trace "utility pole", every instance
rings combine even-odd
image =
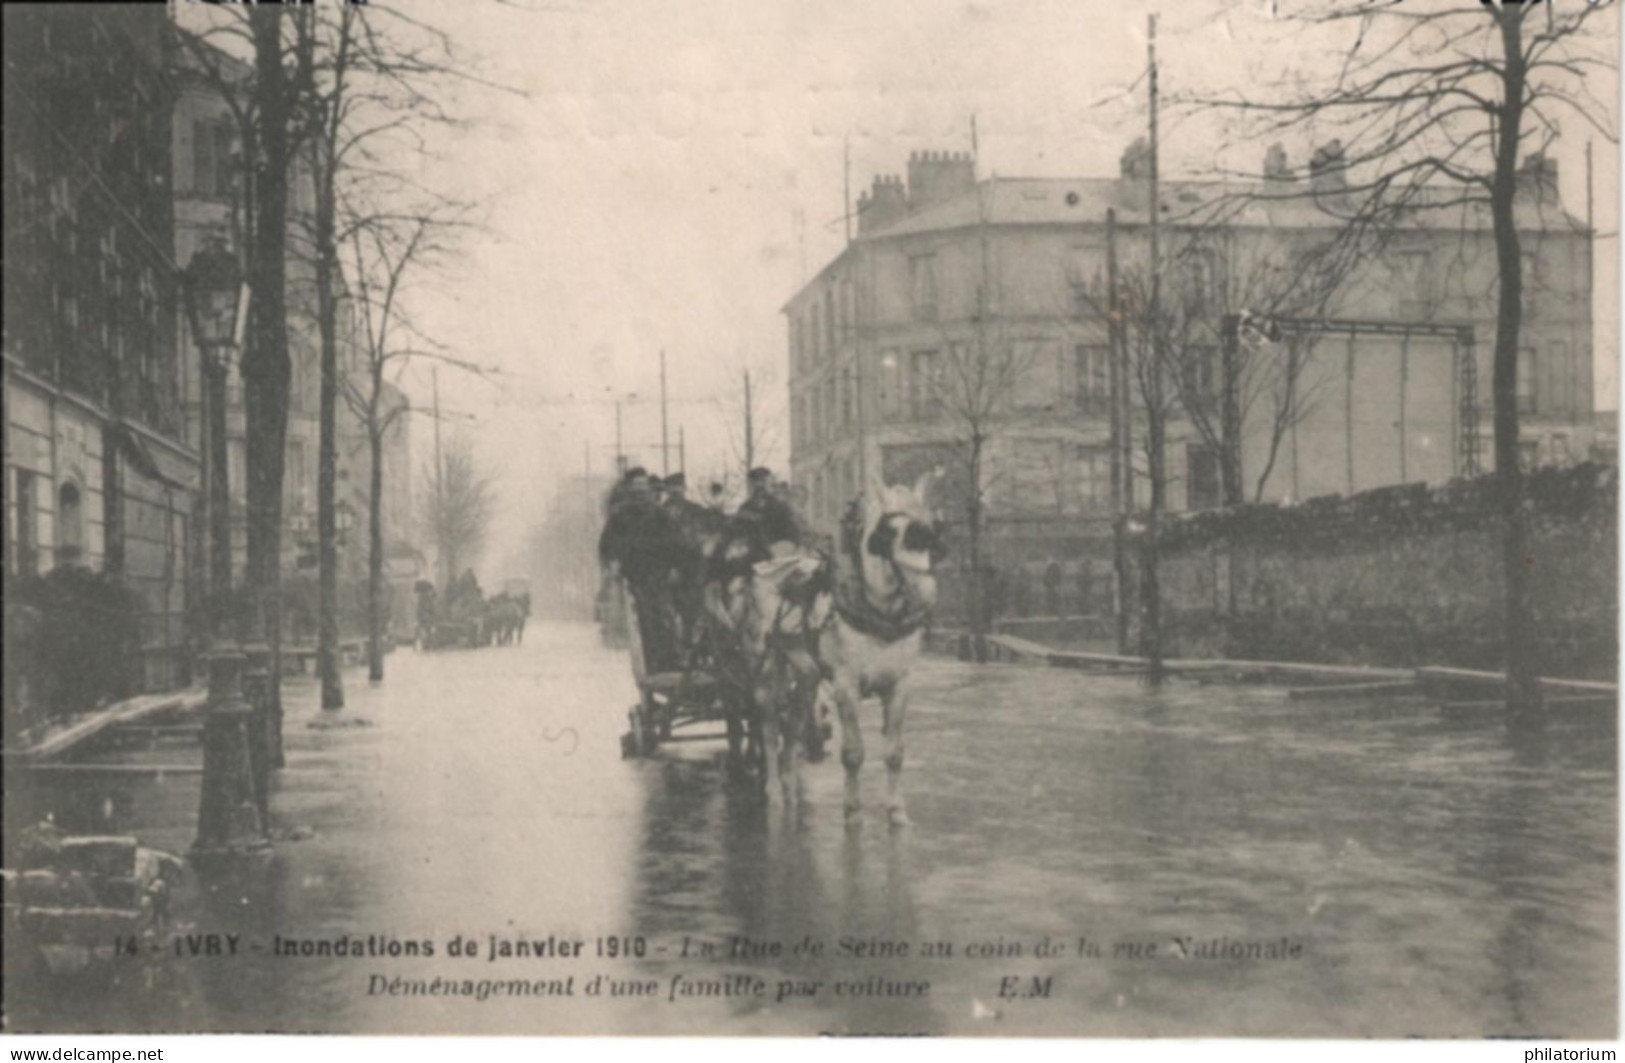
[[[679,464],[679,473],[686,477],[686,434],[684,425],[679,425],[679,440],[678,444]]]
[[[856,396],[858,476],[857,490],[861,494],[867,493],[868,477],[867,449],[868,443],[865,368],[868,360],[866,347],[868,307],[871,296],[872,280],[866,267],[867,257],[862,246],[854,250],[854,260],[850,268],[853,279],[853,305]]]
[[[1586,146],[1585,164],[1586,185],[1587,287],[1588,295],[1594,291],[1594,260],[1596,233],[1593,212],[1593,178],[1592,141],[1588,139]]]
[[[624,474],[626,469],[626,460],[623,449],[622,422],[622,402],[618,398],[615,403],[616,459],[617,474]]]
[[[748,479],[750,469],[755,466],[754,453],[754,440],[752,394],[750,375],[748,368],[743,375],[744,397],[744,442],[745,474]]]
[[[662,476],[670,474],[669,464],[668,421],[667,396],[666,359],[664,348],[660,353],[661,424]]]
[[[1113,563],[1118,653],[1127,653],[1129,632],[1128,591],[1129,571],[1124,539],[1124,523],[1133,511],[1132,436],[1125,348],[1118,292],[1117,228],[1115,210],[1108,209],[1106,217],[1107,258],[1108,340],[1111,472],[1111,485],[1113,509]]]
[[[843,167],[844,185],[842,214],[845,224],[845,234],[847,245],[852,242],[851,183],[851,166],[850,137],[848,133],[844,142]]]
[[[442,451],[441,446],[441,415],[438,384],[438,369],[434,366],[432,373],[435,462],[435,506],[434,521],[437,543],[437,566],[440,570],[442,587],[449,587],[450,574],[446,572],[446,555],[444,541],[445,506]]]
[[[1163,506],[1166,480],[1162,399],[1162,323],[1160,319],[1161,270],[1159,236],[1160,223],[1158,111],[1158,69],[1156,57],[1156,14],[1148,15],[1148,66],[1150,139],[1149,176],[1149,240],[1151,279],[1148,319],[1151,363],[1147,371],[1148,455],[1151,495],[1145,530],[1141,581],[1142,603],[1142,637],[1148,662],[1148,679],[1153,686],[1161,683],[1163,663],[1157,549],[1158,519]]]

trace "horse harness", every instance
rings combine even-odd
[[[903,537],[910,549],[928,550],[935,559],[941,550],[940,535],[935,528],[927,528],[901,512],[891,511],[883,513],[867,540],[860,544],[857,533],[844,536],[843,547],[852,559],[852,573],[838,582],[835,591],[834,609],[847,624],[862,634],[889,643],[900,641],[923,627],[930,611],[928,606],[914,595],[895,555],[896,530],[891,523],[897,517],[909,518],[911,522]],[[883,608],[874,601],[863,578],[862,549],[888,562],[904,607],[894,611]]]

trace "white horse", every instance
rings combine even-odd
[[[841,725],[841,757],[845,772],[845,812],[851,818],[861,810],[859,774],[865,755],[858,708],[864,697],[879,696],[883,705],[882,730],[887,778],[886,810],[894,827],[909,823],[900,784],[904,758],[904,726],[909,697],[909,677],[921,649],[923,629],[937,600],[934,566],[944,554],[940,526],[934,519],[926,497],[937,473],[927,473],[912,488],[870,483],[858,518],[845,529],[837,554],[833,618],[820,639],[818,656],[831,677]]]

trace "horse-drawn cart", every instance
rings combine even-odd
[[[613,589],[617,608],[626,618],[625,632],[640,699],[628,710],[628,729],[621,737],[623,757],[649,756],[664,743],[726,739],[731,765],[761,768],[765,752],[758,691],[768,691],[770,700],[807,698],[818,708],[806,718],[812,723],[802,746],[812,758],[820,757],[831,732],[827,709],[827,690],[816,681],[803,687],[789,658],[772,640],[764,661],[752,662],[738,633],[705,609],[689,620],[698,628],[683,636],[680,667],[660,669],[644,644],[646,625],[640,622],[637,603],[618,578]]]
[[[661,669],[653,654],[646,652],[644,630],[635,601],[621,580],[615,579],[609,591],[615,614],[624,618],[624,634],[640,699],[628,710],[628,729],[620,738],[623,757],[650,756],[662,743],[726,739],[732,759],[744,755],[751,736],[751,702],[748,679],[712,627],[698,633],[684,652],[683,667]],[[722,731],[703,728],[721,723]]]

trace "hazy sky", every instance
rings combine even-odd
[[[853,195],[877,172],[901,172],[911,149],[969,149],[969,116],[977,115],[982,176],[1114,175],[1121,149],[1144,129],[1145,4],[1135,2],[870,0],[642,0],[435,4],[388,0],[447,27],[493,81],[523,89],[525,97],[468,87],[457,103],[478,125],[441,143],[449,163],[433,178],[490,200],[491,233],[470,240],[454,273],[414,293],[414,308],[426,325],[470,360],[503,367],[494,382],[439,372],[442,403],[477,418],[466,429],[501,476],[505,506],[484,570],[498,577],[560,476],[613,462],[615,396],[637,395],[624,412],[624,435],[642,462],[659,465],[658,352],[667,351],[672,442],[685,429],[691,481],[731,462],[717,399],[729,401],[744,367],[770,374],[768,406],[782,417],[785,328],[778,310],[804,277],[840,250],[843,237],[843,140],[850,137]],[[1158,32],[1165,93],[1249,84],[1265,68],[1310,61],[1320,43],[1271,28],[1268,4],[1185,0],[1168,5]],[[1164,125],[1164,171],[1175,176],[1212,164],[1218,144],[1211,127],[1173,117]],[[1617,232],[1617,149],[1598,143],[1598,229]],[[1583,141],[1577,134],[1560,153],[1565,202],[1576,215],[1584,211]],[[1617,240],[1599,245],[1599,290],[1617,290]],[[1612,406],[1616,366],[1607,357],[1597,392]],[[428,372],[418,369],[406,383],[418,401],[428,400]],[[1617,331],[1599,322],[1600,350],[1615,350]],[[430,424],[415,423],[417,454],[427,454]],[[1255,166],[1264,146],[1248,146],[1236,165]],[[1287,144],[1301,167],[1309,145]],[[783,427],[774,463],[783,464]]]

